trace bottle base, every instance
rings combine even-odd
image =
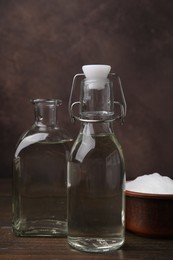
[[[72,237],[68,236],[68,242],[70,246],[78,250],[88,252],[104,252],[113,251],[119,249],[124,243],[124,239],[120,238],[96,238]]]
[[[64,221],[55,221],[57,222],[51,221],[45,221],[44,219],[44,222],[42,221],[33,221],[26,222],[20,221],[14,224],[13,225],[13,232],[14,232],[16,236],[31,236],[36,237],[34,236],[53,237],[66,237],[67,235],[67,223]]]

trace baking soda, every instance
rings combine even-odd
[[[137,177],[135,180],[126,182],[126,190],[137,192],[147,193],[158,194],[173,194],[173,180],[170,178],[166,176],[163,176],[158,173],[152,173],[154,174],[145,175]]]

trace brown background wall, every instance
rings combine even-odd
[[[78,132],[79,124],[71,125],[67,110],[67,106],[73,75],[81,71],[82,64],[100,63],[110,64],[113,71],[118,72],[121,76],[128,105],[128,112],[126,123],[123,127],[116,126],[118,138],[123,146],[126,160],[127,177],[132,178],[147,173],[158,172],[173,177],[173,156],[172,152],[173,136],[173,52],[173,24],[172,20],[173,8],[173,1],[165,0],[87,0],[36,0],[0,0],[0,7],[0,146],[0,177],[11,177],[12,165],[12,159],[16,143],[21,133],[33,124],[33,113],[32,106],[29,102],[29,98],[46,98],[57,97],[63,100],[63,107],[61,107],[61,122],[64,127],[71,130],[73,137]]]

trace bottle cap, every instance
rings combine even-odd
[[[88,79],[92,79],[101,78],[99,79],[107,78],[108,75],[111,69],[111,66],[107,65],[85,65],[81,67],[83,68],[82,69],[86,78]]]
[[[84,65],[82,68],[83,71],[87,81],[88,81],[88,87],[89,89],[93,89],[100,90],[105,88],[105,80],[106,80],[111,69],[111,66],[107,65]]]

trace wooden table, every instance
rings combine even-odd
[[[116,251],[109,253],[86,253],[77,251],[70,248],[65,238],[39,238],[19,237],[15,237],[12,232],[11,225],[11,189],[10,180],[2,179],[0,182],[0,260],[26,260],[30,259],[39,260],[56,260],[60,259],[62,260],[67,259],[76,260],[81,259],[85,260],[92,259],[92,260],[99,259],[108,259],[135,260],[139,259],[146,260],[173,260],[173,239],[154,239],[141,237],[131,233],[126,232],[126,241],[124,246],[120,249]]]

